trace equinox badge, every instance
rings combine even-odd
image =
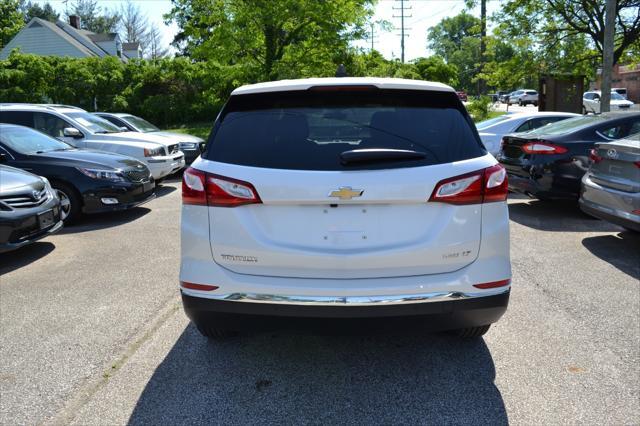
[[[356,189],[355,190],[350,187],[341,187],[337,190],[332,191],[329,193],[329,197],[336,197],[342,200],[349,200],[355,197],[359,197],[363,195],[364,190]]]

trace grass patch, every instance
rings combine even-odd
[[[168,131],[191,135],[199,137],[206,141],[213,126],[213,123],[193,123],[188,125],[176,128],[166,129]]]

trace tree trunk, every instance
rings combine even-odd
[[[616,0],[607,0],[605,15],[605,21],[603,47],[603,62],[601,86],[601,97],[600,112],[606,112],[610,111],[611,90],[611,83],[614,54],[614,36],[616,13]]]

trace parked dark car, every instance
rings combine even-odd
[[[155,184],[148,168],[141,162],[131,157],[99,151],[77,149],[68,144],[37,131],[23,126],[0,124],[0,159],[4,164],[32,172],[48,179],[61,201],[61,218],[67,223],[82,213],[94,213],[132,208],[155,198]]]
[[[204,151],[205,145],[205,141],[197,136],[169,131],[163,131],[156,126],[144,119],[127,113],[116,113],[98,112],[94,114],[128,131],[144,133],[151,133],[156,135],[163,136],[179,144],[179,148],[184,154],[186,164],[190,164]]]
[[[582,180],[582,190],[579,202],[580,207],[585,213],[640,233],[640,132],[626,139],[605,143],[597,143],[591,152],[592,165]]]
[[[16,168],[0,164],[0,253],[14,250],[43,238],[61,229],[63,225],[60,215],[60,201],[46,179]]]
[[[606,142],[627,137],[631,134],[640,132],[640,113],[623,113],[618,112],[589,116],[582,116],[557,122],[526,133],[506,135],[502,141],[502,148],[497,158],[507,170],[510,190],[541,199],[568,199],[577,200],[580,194],[581,180],[590,165],[590,152],[596,142]]]

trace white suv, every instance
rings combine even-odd
[[[387,327],[398,320],[430,330],[456,330],[468,337],[483,335],[506,310],[511,280],[506,172],[483,147],[469,115],[451,87],[438,83],[397,79],[359,78],[330,78],[281,81],[244,86],[235,90],[216,121],[206,151],[183,173],[180,286],[185,311],[203,335],[215,338],[245,328],[307,326],[309,321]]]
[[[182,169],[185,165],[184,155],[179,149],[179,145],[161,136],[126,132],[103,119],[82,109],[70,106],[60,105],[18,104],[0,104],[0,123],[7,123],[21,125],[35,129],[80,148],[85,148],[116,153],[133,157],[143,162],[149,168],[154,179],[158,181],[165,177]]]
[[[507,103],[510,105],[516,103],[520,106],[525,106],[529,104],[536,106],[538,105],[538,95],[537,91],[528,89],[526,90],[519,90],[514,92],[510,95]]]

